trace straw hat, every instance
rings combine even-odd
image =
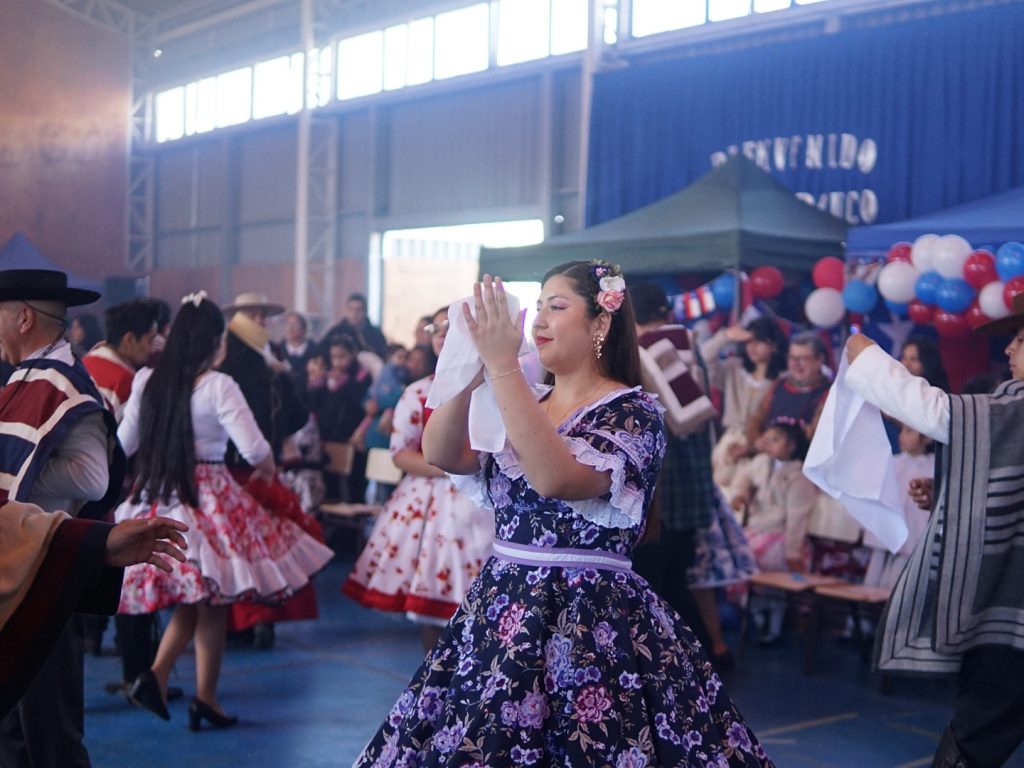
[[[999,336],[1015,335],[1020,328],[1024,327],[1024,294],[1018,294],[1013,297],[1011,314],[1005,317],[994,320],[979,326],[975,330],[980,333],[988,335]]]
[[[262,310],[267,317],[281,314],[285,311],[285,307],[280,304],[270,302],[266,294],[255,292],[246,292],[237,295],[233,301],[223,307],[224,314],[231,314],[246,309],[255,309]]]
[[[240,340],[253,350],[262,354],[269,339],[269,334],[267,330],[253,319],[242,313],[238,313],[233,316],[228,324],[228,330]]]

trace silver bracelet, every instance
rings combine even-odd
[[[511,370],[496,376],[491,376],[490,379],[492,381],[505,377],[509,376],[518,372],[521,372],[522,370],[521,366],[517,366],[517,367]]]

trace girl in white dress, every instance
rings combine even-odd
[[[420,441],[428,414],[425,405],[433,374],[408,385],[395,409],[390,447],[394,463],[406,473],[380,513],[367,543],[342,588],[343,593],[367,607],[385,611],[404,613],[421,627],[421,639],[426,651],[434,646],[442,628],[452,616],[490,553],[494,535],[494,513],[481,509],[455,487],[443,471],[425,462]],[[439,355],[447,330],[447,309],[438,311],[433,318],[433,346],[435,355]]]
[[[171,719],[166,706],[167,681],[175,661],[194,636],[196,662],[196,695],[189,706],[189,726],[196,731],[204,719],[217,727],[233,726],[238,719],[223,713],[216,690],[224,649],[227,605],[240,600],[280,600],[294,593],[331,559],[333,553],[287,518],[272,516],[233,480],[223,461],[229,438],[258,475],[273,476],[274,468],[270,445],[264,438],[236,382],[228,376],[213,370],[225,349],[225,323],[221,310],[200,292],[186,297],[171,329],[165,350],[156,368],[137,375],[118,434],[127,455],[135,455],[136,476],[131,497],[114,512],[117,522],[163,515],[189,525],[187,561],[170,573],[135,565],[126,569],[119,611],[129,614],[150,613],[174,605],[174,612],[161,641],[153,666],[137,678],[128,697],[164,719]]]

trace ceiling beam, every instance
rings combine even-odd
[[[44,0],[50,4],[68,12],[96,26],[130,37],[134,35],[137,20],[140,14],[114,0]]]

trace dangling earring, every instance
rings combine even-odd
[[[603,351],[602,347],[605,341],[605,336],[600,332],[596,332],[593,338],[593,347],[595,356],[598,360],[602,357]]]

